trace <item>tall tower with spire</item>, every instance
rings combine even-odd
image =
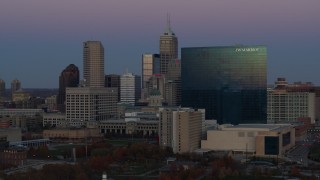
[[[168,65],[169,61],[174,60],[178,58],[178,40],[174,32],[171,30],[170,17],[171,16],[167,15],[167,26],[165,31],[160,37],[160,73],[163,74],[167,74],[168,69]]]

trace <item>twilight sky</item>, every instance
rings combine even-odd
[[[128,68],[129,72],[141,75],[141,54],[146,53],[158,53],[160,36],[164,31],[166,24],[166,14],[170,12],[172,29],[178,37],[179,47],[218,46],[241,44],[248,45],[268,45],[268,84],[273,83],[278,76],[286,77],[289,82],[300,81],[309,81],[320,86],[320,0],[268,0],[262,1],[252,0],[115,0],[9,0],[0,2],[0,79],[6,80],[6,88],[10,88],[11,81],[16,78],[22,82],[22,88],[58,88],[58,76],[64,68],[72,63],[80,68],[82,80],[82,42],[89,40],[101,40],[105,49],[105,74],[115,73],[122,74]]]

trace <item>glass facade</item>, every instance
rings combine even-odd
[[[265,154],[268,155],[278,155],[279,153],[279,137],[275,136],[276,137],[270,136],[266,136],[265,139]]]
[[[201,108],[206,108],[206,119],[216,119],[219,124],[232,123],[230,124],[249,123],[266,123],[267,88],[266,69],[266,64],[267,52],[265,46],[231,46],[229,47],[210,47],[182,48],[181,52],[182,80],[182,106],[186,107]]]

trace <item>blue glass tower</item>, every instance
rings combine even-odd
[[[267,117],[266,115],[267,95],[266,62],[267,56],[267,51],[265,46],[230,46],[228,47],[206,47],[182,48],[181,52],[182,80],[182,106],[186,107],[201,108],[206,108],[206,119],[216,119],[219,124],[232,123],[230,124],[249,123],[267,123]]]

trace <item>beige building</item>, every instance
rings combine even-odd
[[[315,110],[316,102],[316,96],[314,92],[291,92],[287,90],[281,89],[268,89],[267,104],[267,119],[268,123],[289,123],[296,122],[297,119],[303,117],[307,117],[311,118],[311,123],[313,124],[315,123],[316,109]]]
[[[87,137],[87,139],[98,138],[102,138],[102,134],[100,133],[98,128],[84,128],[80,129],[62,129],[44,130],[43,133],[43,138],[54,139],[61,139],[69,141],[84,141]]]
[[[118,92],[117,88],[107,88],[101,87],[103,88],[81,87],[75,88],[66,88],[66,120],[70,122],[70,126],[84,126],[91,121],[95,122],[99,121],[113,118],[117,116],[117,112]]]
[[[87,41],[83,43],[83,62],[84,74],[83,76],[85,81],[85,85],[89,87],[104,87],[104,58],[104,48],[101,42],[99,41]]]
[[[21,89],[17,90],[12,93],[12,100],[13,102],[26,101],[30,98],[30,93],[26,92]]]
[[[280,156],[295,145],[295,130],[293,126],[288,124],[248,124],[230,125],[224,124],[226,125],[220,125],[217,130],[211,130],[207,131],[207,139],[201,141],[201,147],[202,149],[218,151],[231,151],[235,153],[246,153],[258,156]]]
[[[160,115],[159,120],[159,129],[160,145],[164,147],[171,147],[174,153],[192,152],[200,147],[201,134],[202,128],[203,117],[204,110],[196,110],[188,108],[159,108]]]

